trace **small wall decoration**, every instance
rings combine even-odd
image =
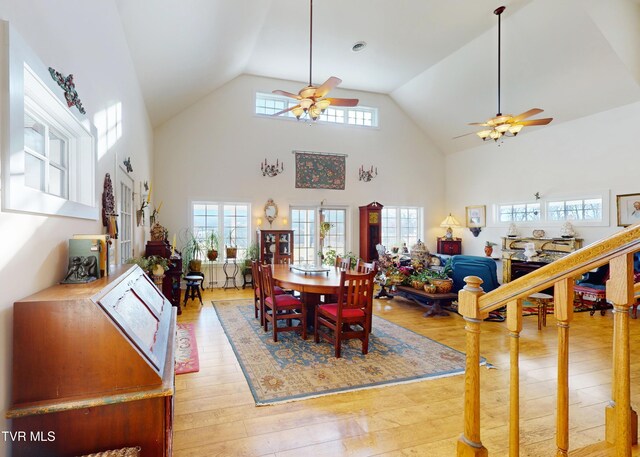
[[[476,238],[481,231],[481,228],[486,226],[486,211],[484,205],[480,205],[476,206],[466,206],[466,225]]]
[[[64,91],[65,98],[69,107],[76,105],[81,114],[86,114],[86,112],[82,105],[82,103],[75,88],[75,84],[73,80],[73,74],[70,74],[66,77],[51,67],[49,67],[48,70],[52,77]]]
[[[302,151],[292,151],[295,155],[296,169],[296,175],[295,188],[325,189],[344,190],[345,186],[346,155],[342,154],[310,152]]]
[[[118,231],[116,219],[117,215],[115,211],[115,198],[114,198],[112,182],[108,172],[105,176],[102,198],[102,216],[103,226],[107,227],[107,232],[113,240],[118,238]]]
[[[124,165],[127,172],[128,173],[134,172],[133,171],[133,167],[132,169],[131,161],[130,157],[126,157],[128,158],[123,161],[123,165]]]
[[[640,194],[636,193],[637,194],[624,194],[616,196],[617,206],[617,225],[624,227],[640,222]]]

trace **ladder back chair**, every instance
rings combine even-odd
[[[303,340],[307,338],[306,318],[307,310],[305,304],[300,300],[288,294],[276,294],[271,265],[264,265],[260,267],[262,274],[262,286],[264,290],[263,312],[264,330],[268,331],[269,321],[272,325],[273,337],[273,341],[277,342],[279,333],[287,331],[301,332]],[[293,320],[298,320],[300,325],[293,325]],[[277,325],[279,321],[284,321],[285,325],[281,326]]]
[[[338,295],[337,303],[324,304],[317,307],[315,316],[314,335],[314,341],[318,344],[321,338],[333,343],[335,357],[340,358],[342,341],[349,339],[360,339],[362,343],[362,354],[368,354],[369,336],[371,329],[371,321],[374,272],[363,274],[351,273],[342,270],[340,280],[340,289]],[[321,327],[326,327],[326,331],[321,331]]]

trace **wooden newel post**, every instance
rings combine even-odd
[[[615,443],[619,455],[631,455],[631,445],[637,443],[637,433],[638,427],[637,413],[631,408],[630,399],[630,363],[629,308],[634,301],[633,254],[625,254],[610,260],[610,278],[607,282],[606,287],[607,300],[613,303],[614,309],[612,389],[612,404],[605,409],[606,440],[611,443]]]
[[[481,287],[482,279],[475,276],[469,276],[464,278],[466,285],[459,293],[459,310],[466,322],[465,328],[466,332],[466,358],[464,412],[464,431],[457,444],[457,457],[481,457],[488,456],[488,451],[482,444],[480,438],[480,322],[486,317],[486,313],[481,314],[479,307],[479,297],[485,293]]]

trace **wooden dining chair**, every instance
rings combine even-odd
[[[335,262],[335,266],[343,270],[350,270],[351,268],[351,258],[347,256],[348,257],[344,257],[336,256]]]
[[[259,262],[254,260],[255,261],[251,261],[251,268],[253,281],[254,301],[254,313],[256,319],[260,318],[261,326],[264,326],[264,313],[263,304],[264,300],[263,293],[264,289],[262,285],[262,274]],[[276,295],[280,295],[286,292],[281,288],[275,285],[274,290]]]
[[[286,331],[296,331],[301,333],[304,340],[307,336],[306,321],[306,316],[307,312],[306,307],[299,299],[287,294],[276,294],[271,265],[264,265],[259,267],[262,272],[262,284],[264,291],[263,311],[264,323],[264,331],[268,331],[269,322],[272,322],[273,338],[274,343],[278,341],[278,333]],[[298,320],[300,325],[293,325],[293,320]],[[285,325],[279,326],[277,321],[284,321]]]
[[[358,259],[357,261],[355,270],[359,273],[368,273],[372,272],[372,271],[377,273],[378,269],[377,264],[375,261],[368,263],[362,260],[363,259]]]
[[[362,354],[368,354],[369,336],[371,329],[371,322],[372,304],[374,272],[363,274],[341,271],[340,286],[337,303],[319,305],[316,309],[314,325],[314,342],[319,343],[320,337],[334,344],[335,357],[340,358],[342,341],[349,339],[360,339],[362,343]],[[320,327],[326,327],[327,331],[322,331]]]

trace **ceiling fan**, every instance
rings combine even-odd
[[[342,80],[334,76],[330,77],[321,86],[314,86],[312,82],[312,55],[313,33],[313,0],[310,0],[310,19],[309,74],[309,85],[299,91],[297,95],[283,90],[274,90],[273,93],[298,100],[298,104],[294,106],[275,113],[275,117],[290,111],[299,119],[306,114],[314,121],[331,105],[336,106],[343,106],[350,107],[357,106],[359,99],[333,98],[325,98],[328,92],[340,84]]]
[[[498,110],[496,116],[483,123],[471,123],[468,125],[479,125],[487,128],[474,133],[484,141],[491,139],[497,142],[497,140],[504,136],[515,136],[526,126],[548,125],[554,118],[548,118],[525,120],[544,111],[538,108],[534,108],[515,116],[508,114],[502,114],[500,107],[501,59],[501,15],[507,7],[501,5],[493,13],[498,16]]]

